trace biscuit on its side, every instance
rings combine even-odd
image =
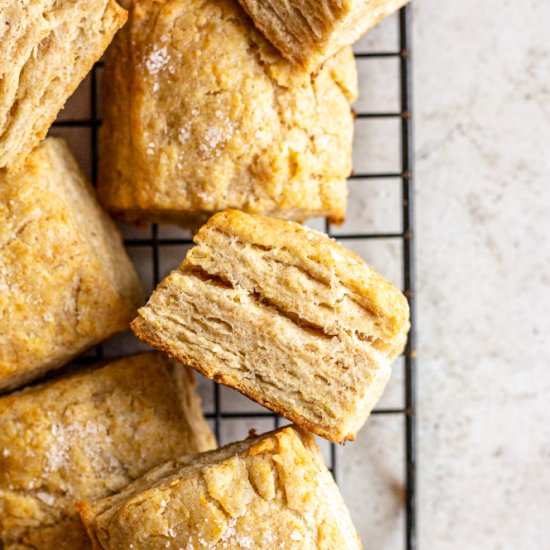
[[[279,51],[287,58],[310,72],[314,70],[343,47],[351,45],[370,29],[376,25],[385,17],[393,13],[406,4],[409,0],[297,0],[290,2],[286,0],[238,0],[256,25]]]
[[[232,387],[310,431],[336,442],[353,439],[379,398],[390,375],[391,362],[403,349],[409,327],[409,307],[404,295],[358,257],[325,236],[297,224],[236,211],[228,211],[214,215],[195,237],[196,246],[190,250],[183,264],[162,281],[131,326],[140,339],[180,360],[212,379]]]
[[[292,426],[232,444],[214,451],[167,464],[134,483],[117,495],[91,503],[84,503],[79,506],[82,518],[97,550],[117,550],[121,548],[208,548],[214,550],[248,548],[317,548],[321,550],[361,550],[361,545],[344,502],[324,462],[312,435]]]
[[[17,387],[51,369],[61,366],[82,351],[128,326],[143,298],[142,289],[133,266],[125,252],[120,235],[114,223],[98,204],[94,191],[79,169],[65,142],[59,139],[48,138],[30,155],[21,169],[15,172],[5,169],[0,172],[0,389]]]
[[[104,124],[101,128],[99,194],[101,202],[116,216],[131,222],[152,221],[190,226],[200,225],[214,212],[230,208],[301,221],[309,217],[328,216],[334,223],[343,222],[347,200],[347,178],[351,171],[353,119],[349,103],[357,96],[357,74],[351,49],[346,48],[332,58],[313,77],[283,58],[257,30],[235,0],[207,2],[200,0],[134,0],[128,23],[117,35],[107,53],[104,80]]]
[[[202,452],[215,448],[215,441],[203,417],[192,371],[171,361],[159,353],[150,352],[120,359],[105,366],[86,370],[0,398],[0,539],[7,548],[16,548],[84,550],[90,546],[75,507],[75,502],[84,499],[97,499],[113,494],[154,467],[185,454]]]
[[[77,0],[65,1],[43,0],[0,0],[0,112],[0,168],[20,164],[45,135],[61,108],[108,46],[116,31],[126,22],[127,12],[119,6],[115,0]]]

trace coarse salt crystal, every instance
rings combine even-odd
[[[44,492],[38,492],[36,496],[40,500],[46,504],[50,506],[54,504],[55,500],[54,496]]]
[[[243,548],[248,549],[252,548],[253,541],[250,537],[246,537],[245,535],[245,537],[241,537],[238,541],[239,546],[241,546]]]
[[[211,148],[215,148],[218,144],[224,141],[224,137],[222,129],[216,126],[212,126],[207,129],[205,133],[205,138],[208,144]]]
[[[170,59],[167,48],[164,47],[159,49],[154,49],[149,55],[145,61],[145,65],[149,73],[153,75],[158,73],[168,62]]]
[[[180,128],[178,135],[178,139],[181,144],[185,143],[191,136],[191,132],[188,126],[183,126],[185,127]]]

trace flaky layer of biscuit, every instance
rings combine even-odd
[[[310,72],[315,70],[332,55],[344,47],[353,44],[365,33],[380,22],[383,18],[393,13],[406,4],[408,0],[298,0],[291,2],[287,0],[239,0],[256,25],[277,49],[287,58]]]

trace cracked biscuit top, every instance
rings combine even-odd
[[[75,508],[75,502],[84,499],[96,499],[112,494],[157,465],[185,454],[207,451],[215,447],[214,439],[202,415],[192,372],[158,353],[150,352],[120,359],[102,367],[86,370],[0,398],[0,540],[8,548],[85,550],[90,545]]]
[[[356,97],[357,77],[351,49],[343,49],[312,76],[284,59],[255,28],[237,2],[230,0],[207,2],[200,0],[134,0],[131,4],[129,22],[116,37],[107,55],[104,92],[105,120],[101,133],[100,198],[110,210],[131,221],[147,219],[191,225],[204,220],[211,213],[231,207],[301,221],[311,216],[328,215],[335,223],[344,220],[347,193],[346,179],[350,173],[353,123],[349,102]]]
[[[409,328],[409,308],[405,295],[359,257],[324,235],[291,222],[230,210],[213,216],[194,238],[196,245],[189,251],[183,264],[161,283],[131,325],[137,336],[151,345],[168,353],[212,379],[230,386],[308,430],[336,442],[354,438],[378,400],[391,373],[391,363],[403,350]]]
[[[136,481],[118,495],[80,506],[81,515],[98,550],[161,549],[165,548],[195,550],[205,548],[213,550],[259,548],[279,549],[360,550],[361,545],[344,503],[311,435],[293,426],[289,426],[274,432],[229,445],[216,451],[170,463]]]
[[[66,144],[60,139],[48,138],[32,153],[18,172],[0,169],[0,388],[15,387],[48,370],[59,366],[90,346],[125,328],[129,323],[142,299],[142,290],[134,269],[124,250],[120,236],[114,224],[98,204],[93,190],[80,171]]]

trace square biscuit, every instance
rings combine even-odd
[[[49,128],[66,101],[104,52],[116,32],[126,22],[127,12],[114,0],[78,0],[66,1],[44,0],[0,0],[0,107],[0,167],[19,165],[46,134]]]
[[[286,58],[299,65],[309,72],[316,70],[326,60],[344,47],[351,45],[370,29],[376,25],[385,17],[395,12],[409,1],[407,0],[297,0],[290,2],[286,0],[239,0],[244,9],[267,38]]]
[[[81,516],[93,541],[95,550],[118,550],[122,548],[150,549],[177,548],[191,549],[208,548],[212,550],[254,548],[317,548],[321,550],[361,550],[361,545],[344,502],[324,462],[312,435],[292,426],[232,444],[214,451],[172,462],[152,471],[117,495],[94,502],[79,504]]]
[[[230,0],[207,2],[200,0],[133,0],[127,25],[117,35],[107,53],[104,77],[104,122],[100,134],[100,172],[98,192],[102,203],[116,216],[131,222],[150,221],[193,227],[202,224],[211,214],[230,207],[302,222],[309,217],[328,216],[335,224],[344,221],[347,201],[347,178],[351,172],[353,121],[350,104],[357,94],[357,74],[351,49],[344,49],[335,56],[313,77],[282,57],[256,29],[237,2]]]
[[[116,360],[104,366],[89,369],[8,395],[0,398],[0,540],[8,548],[85,550],[91,546],[75,509],[75,501],[105,497],[119,490],[154,467],[184,454],[202,452],[215,448],[215,441],[203,417],[192,371],[155,352],[149,352]]]
[[[409,308],[405,295],[361,259],[324,235],[294,223],[235,211],[227,211],[213,216],[194,238],[196,246],[189,251],[183,264],[162,281],[131,326],[139,338],[215,380],[238,390],[252,399],[310,431],[336,442],[354,438],[378,400],[390,376],[392,360],[403,351],[409,327]]]
[[[142,289],[133,266],[125,252],[120,235],[115,225],[98,204],[94,191],[81,172],[63,139],[48,138],[30,155],[19,171],[0,169],[0,389],[16,387],[49,370],[60,366],[84,350],[128,326],[143,298]]]

